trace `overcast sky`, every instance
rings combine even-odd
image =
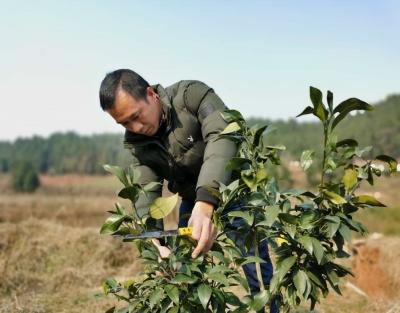
[[[337,101],[354,96],[373,103],[383,99],[389,94],[400,92],[400,5],[393,1],[128,1],[0,1],[0,140],[12,140],[19,136],[48,135],[54,132],[71,130],[84,134],[107,132],[121,132],[122,128],[100,109],[98,98],[99,84],[106,73],[119,68],[132,68],[152,84],[159,83],[166,86],[183,79],[202,80],[213,88],[230,108],[238,109],[246,116],[287,119],[296,116],[308,102],[308,87],[312,85],[323,90],[332,89]]]

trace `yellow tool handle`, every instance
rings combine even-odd
[[[178,228],[178,234],[181,235],[186,235],[191,236],[192,234],[192,227],[180,227],[182,228]]]

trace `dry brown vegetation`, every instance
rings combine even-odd
[[[112,209],[120,183],[110,176],[85,176],[69,175],[61,177],[41,176],[42,186],[35,194],[14,194],[8,187],[8,177],[0,175],[0,312],[44,313],[49,312],[103,312],[117,301],[113,298],[97,297],[101,290],[102,280],[109,276],[113,276],[120,280],[137,277],[141,269],[134,247],[130,244],[123,244],[108,236],[99,235],[99,227],[107,215],[106,211]],[[343,284],[343,297],[332,294],[317,307],[317,312],[400,312],[400,269],[398,265],[400,257],[400,207],[399,203],[400,177],[386,178],[377,183],[377,189],[364,188],[364,192],[379,192],[379,200],[388,204],[389,208],[369,210],[358,214],[358,218],[362,220],[372,232],[382,232],[383,237],[356,242],[349,250],[355,252],[348,264],[352,266],[356,276]]]

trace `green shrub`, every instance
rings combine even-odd
[[[34,166],[30,162],[26,161],[21,161],[13,165],[11,176],[11,185],[13,189],[18,192],[33,192],[40,187],[40,182],[38,173]]]
[[[333,107],[333,93],[328,91],[327,106],[323,104],[322,93],[318,89],[310,87],[310,97],[313,105],[306,108],[300,115],[313,114],[320,120],[323,135],[322,160],[314,163],[320,167],[317,192],[294,189],[285,190],[278,186],[276,176],[279,171],[270,168],[280,166],[279,152],[285,147],[268,144],[263,137],[268,125],[249,127],[240,113],[233,109],[221,113],[228,125],[219,137],[231,139],[238,144],[238,154],[226,166],[234,173],[235,180],[226,186],[220,182],[218,189],[208,188],[220,201],[219,207],[215,209],[213,219],[220,232],[210,252],[193,260],[189,256],[194,243],[191,238],[179,237],[169,239],[170,255],[163,258],[149,239],[135,239],[141,257],[147,265],[144,275],[140,280],[120,283],[110,278],[103,285],[106,294],[113,293],[119,300],[127,301],[127,306],[117,311],[114,307],[107,312],[123,313],[134,312],[177,313],[202,312],[224,312],[241,313],[258,311],[276,299],[280,307],[286,311],[308,301],[312,311],[321,298],[327,296],[331,288],[340,294],[339,280],[352,272],[340,264],[336,259],[349,257],[344,245],[351,240],[352,233],[364,234],[367,230],[362,224],[354,219],[354,213],[360,210],[384,205],[371,196],[355,194],[363,180],[372,185],[376,176],[381,176],[382,172],[374,166],[371,159],[362,159],[369,148],[360,149],[355,139],[346,138],[339,140],[333,131],[347,114],[355,110],[372,110],[371,106],[359,99],[351,98]],[[101,232],[121,235],[154,229],[154,220],[167,216],[174,206],[176,198],[158,198],[150,208],[148,216],[138,217],[135,206],[139,194],[151,190],[155,182],[141,187],[137,182],[139,172],[130,167],[127,172],[118,167],[105,166],[107,170],[116,175],[124,185],[118,196],[132,200],[132,209],[128,211],[118,204],[102,227]],[[249,250],[254,242],[268,241],[276,258],[275,270],[269,286],[261,285],[260,291],[254,298],[249,294],[246,280],[239,270],[240,265],[256,262],[258,281],[262,283],[259,253],[256,245],[255,256],[245,257],[242,250]],[[237,235],[244,239],[245,244],[240,250],[226,237],[222,213],[227,206],[238,202],[244,203],[240,210],[228,213],[229,220],[239,217],[244,219],[246,225],[236,230]],[[301,165],[306,172],[313,163],[317,151],[305,150],[301,158]],[[396,172],[397,160],[385,155],[379,155],[375,159],[388,163],[388,172]],[[233,286],[240,286],[246,294],[241,299],[230,291]]]

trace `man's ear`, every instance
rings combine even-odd
[[[147,97],[151,98],[155,100],[159,100],[159,96],[151,86],[150,86],[148,87],[147,87],[146,91]]]

